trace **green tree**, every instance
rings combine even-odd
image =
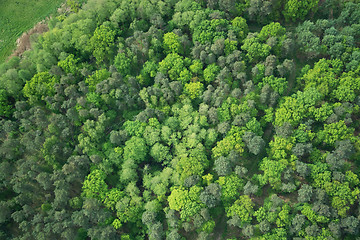
[[[174,53],[181,54],[182,52],[179,36],[172,32],[171,32],[164,34],[163,41],[163,46],[166,54]]]
[[[116,56],[114,60],[114,65],[119,72],[120,73],[124,76],[127,76],[131,71],[132,61],[131,56],[128,56],[125,51],[121,50],[119,50],[119,52]]]
[[[157,162],[162,162],[170,160],[170,158],[169,151],[170,151],[169,147],[165,146],[160,143],[155,143],[152,147],[150,151],[150,156]]]
[[[58,62],[58,66],[62,68],[66,73],[70,73],[76,76],[78,69],[77,63],[78,63],[80,59],[76,58],[75,57],[73,54],[70,54],[70,55],[66,57],[67,58],[63,60]]]
[[[239,197],[239,199],[234,202],[234,204],[227,208],[226,212],[228,217],[238,216],[241,222],[241,224],[250,223],[252,219],[252,216],[254,212],[253,208],[254,204],[248,195],[243,195]]]
[[[33,103],[37,102],[41,100],[45,100],[46,95],[47,96],[51,96],[55,94],[55,90],[54,86],[57,81],[56,78],[47,72],[43,72],[35,74],[30,81],[26,82],[26,83],[23,89],[24,96],[28,98],[31,103]]]
[[[318,133],[318,136],[319,140],[323,141],[328,144],[330,145],[334,145],[336,141],[341,140],[347,139],[351,137],[353,132],[353,128],[348,128],[342,119],[341,121],[329,124],[325,124],[323,130]]]
[[[222,193],[221,198],[225,205],[226,206],[227,206],[231,203],[240,195],[240,191],[241,191],[244,185],[243,180],[236,175],[232,174],[227,176],[221,177],[219,177],[218,182],[221,187],[221,189]]]
[[[275,75],[271,75],[271,76],[266,77],[262,79],[262,83],[261,81],[258,86],[261,87],[263,87],[265,84],[269,84],[271,88],[277,92],[281,95],[284,93],[288,86],[288,80],[287,82],[286,78],[278,78],[273,76]]]
[[[107,60],[111,59],[112,56],[114,52],[115,40],[116,32],[112,28],[111,29],[110,24],[105,23],[100,26],[96,28],[94,33],[90,40],[90,47],[92,51],[94,57],[95,57],[98,64],[102,64]]]
[[[124,153],[124,159],[132,159],[139,163],[143,161],[144,161],[148,153],[148,148],[146,144],[144,139],[139,137],[134,136],[129,139],[129,140],[125,142]]]
[[[110,73],[105,69],[100,69],[102,70],[96,70],[92,75],[87,78],[86,78],[85,82],[87,83],[89,87],[89,91],[90,91],[94,92],[96,89],[96,85],[101,82],[110,77]]]
[[[105,181],[106,176],[104,172],[100,170],[93,170],[86,178],[83,184],[82,191],[83,189],[83,196],[87,198],[94,198],[100,200],[104,200],[106,196],[108,191],[108,187]]]
[[[176,168],[177,171],[180,175],[182,180],[183,180],[188,177],[193,175],[197,175],[202,176],[202,175],[204,171],[208,166],[209,165],[209,161],[205,153],[205,149],[202,144],[197,144],[196,148],[188,150],[188,153],[184,153],[180,155],[177,163]]]
[[[216,77],[220,70],[220,68],[214,63],[209,65],[204,69],[204,78],[207,83],[210,83],[214,81]]]
[[[349,73],[343,73],[339,81],[338,86],[332,93],[333,97],[338,100],[343,102],[346,101],[352,102],[359,93],[360,89],[360,79],[357,75],[352,72],[347,72]]]
[[[138,196],[134,196],[130,197],[128,196],[124,196],[123,198],[116,203],[116,213],[119,220],[121,222],[127,223],[128,222],[134,223],[140,221],[141,221],[141,219],[143,208],[143,203],[142,198]]]
[[[244,148],[244,144],[242,140],[242,135],[246,131],[238,127],[234,126],[228,131],[227,136],[217,143],[217,145],[212,149],[213,157],[213,158],[217,158],[221,156],[225,156],[229,154],[232,150],[239,152],[237,153],[241,153],[244,151],[243,146]]]
[[[299,19],[303,20],[307,14],[311,11],[316,12],[317,7],[319,0],[307,0],[303,1],[297,0],[288,0],[285,5],[285,10],[284,8],[283,14],[284,16],[287,21],[294,21],[294,22]]]
[[[235,32],[237,34],[238,40],[239,41],[244,40],[247,35],[249,31],[247,23],[245,18],[240,17],[235,17],[231,22],[232,28]]]
[[[261,43],[260,39],[255,35],[250,35],[250,33],[244,41],[244,43],[241,47],[242,50],[246,51],[246,55],[249,60],[249,62],[253,63],[266,58],[270,53],[271,48],[268,44]]]
[[[5,89],[0,89],[0,116],[5,117],[10,117],[13,111],[14,106],[10,103],[8,94]]]
[[[169,78],[172,80],[176,80],[180,77],[180,73],[184,70],[184,63],[183,58],[176,53],[169,53],[159,64],[159,70],[163,73],[168,74]]]
[[[204,20],[197,24],[193,31],[193,41],[194,43],[198,42],[202,44],[206,44],[213,43],[215,39],[221,38],[221,37],[225,39],[226,37],[226,29],[230,26],[229,22],[225,19],[213,19],[211,20]]]
[[[186,83],[184,87],[185,93],[187,93],[189,95],[190,99],[195,99],[199,97],[202,93],[204,88],[202,83],[200,82],[192,82],[190,83]]]
[[[182,187],[175,187],[171,192],[171,193],[168,198],[169,206],[169,208],[178,211],[180,211],[180,217],[185,220],[187,220],[192,216],[199,212],[204,205],[203,204],[200,200],[199,197],[202,188],[198,186],[194,186],[187,190]]]

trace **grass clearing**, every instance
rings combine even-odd
[[[27,31],[33,27],[36,23],[44,19],[51,14],[56,12],[57,8],[65,1],[63,0],[0,0],[0,63],[4,62],[16,47],[16,39],[20,37],[22,33]]]

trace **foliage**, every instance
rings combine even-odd
[[[105,198],[107,190],[107,185],[104,180],[105,180],[106,175],[100,170],[93,170],[87,177],[83,184],[83,191],[84,197],[91,198],[95,198],[101,200]]]
[[[240,192],[243,187],[243,180],[238,177],[237,175],[233,174],[228,176],[220,177],[219,178],[218,182],[221,187],[222,194],[222,198],[225,205],[226,205],[234,201],[240,194]]]
[[[249,196],[247,195],[243,195],[239,197],[239,199],[234,202],[234,204],[227,209],[227,215],[228,217],[235,216],[235,215],[238,216],[242,224],[251,222],[253,211],[253,204]]]
[[[30,102],[36,102],[40,100],[45,100],[46,95],[47,96],[51,96],[55,94],[55,90],[54,85],[56,82],[56,78],[48,73],[49,72],[42,72],[33,76],[31,80],[26,83],[23,89],[24,96],[28,98]]]
[[[88,84],[90,92],[91,91],[95,91],[96,87],[97,84],[106,79],[110,76],[110,74],[106,69],[103,69],[95,71],[95,73],[87,78],[85,81]]]
[[[228,155],[232,150],[242,153],[244,150],[243,148],[244,144],[242,141],[242,135],[245,131],[240,128],[235,126],[233,126],[227,134],[227,136],[222,140],[218,142],[216,146],[212,149],[213,157],[215,158]]]
[[[172,32],[164,34],[164,41],[163,39],[164,45],[163,43],[164,47],[165,53],[169,54],[170,53],[180,53],[181,51],[181,45],[179,40],[179,36]]]
[[[311,11],[315,12],[313,9],[317,7],[319,0],[308,0],[304,1],[294,0],[288,0],[285,5],[285,8],[283,13],[285,18],[285,19],[295,21],[299,19],[303,20],[307,14]]]
[[[201,190],[201,188],[197,186],[194,186],[187,190],[183,188],[174,188],[171,192],[171,193],[168,199],[169,203],[169,208],[178,211],[180,211],[180,217],[183,219],[187,219],[192,216],[200,210],[203,204],[201,203],[199,199],[199,195],[198,195]]]
[[[237,35],[239,41],[243,40],[246,36],[249,30],[248,31],[248,26],[245,19],[241,17],[235,17],[231,22],[232,27],[235,32]]]
[[[103,63],[107,56],[112,55],[116,33],[115,31],[111,29],[111,27],[106,24],[103,24],[95,30],[94,34],[90,39],[90,47],[97,62],[99,64]]]
[[[247,56],[250,62],[255,62],[264,59],[270,54],[270,49],[272,48],[268,45],[260,42],[262,41],[256,37],[247,35],[249,36],[244,40],[244,44],[242,45],[241,49],[246,51],[247,52],[246,56]]]
[[[359,20],[360,4],[335,1],[255,0],[228,1],[160,0],[104,0],[70,1],[58,15],[47,20],[50,31],[31,36],[32,49],[0,65],[0,239],[213,239],[355,239],[359,234],[359,174],[360,140],[359,136],[360,90]]]

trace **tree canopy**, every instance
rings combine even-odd
[[[360,187],[360,123],[360,5],[359,1],[311,0],[203,0],[87,0],[69,0],[58,13],[46,20],[49,31],[31,36],[31,49],[11,58],[0,66],[0,239],[71,239],[78,240],[207,239],[359,239],[360,213],[359,203]]]

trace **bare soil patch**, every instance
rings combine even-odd
[[[45,21],[40,21],[42,22],[37,23],[33,28],[28,31],[24,33],[23,33],[21,37],[17,39],[16,44],[17,42],[17,47],[10,57],[9,58],[13,57],[14,56],[20,56],[26,51],[30,49],[31,49],[31,44],[30,37],[35,34],[40,34],[48,31],[49,29]]]

